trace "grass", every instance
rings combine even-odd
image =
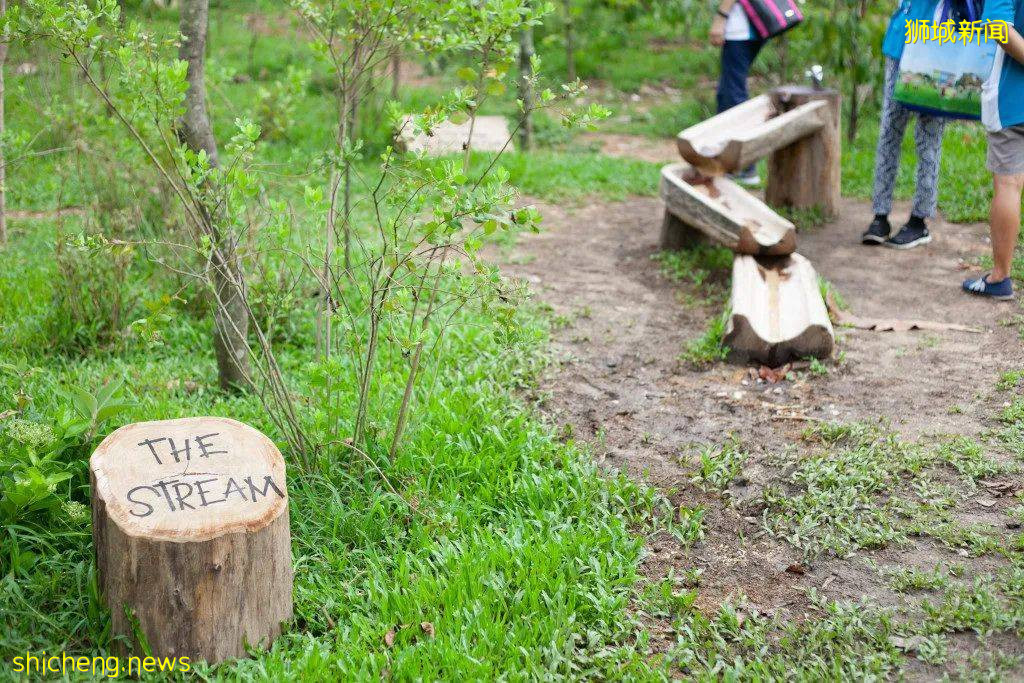
[[[499,163],[509,174],[510,182],[526,195],[552,202],[564,202],[581,203],[588,198],[599,196],[606,201],[623,200],[631,196],[652,196],[656,194],[660,168],[655,164],[637,160],[610,157],[591,153],[575,153],[569,154],[547,151],[539,151],[528,154],[514,153],[503,155]],[[479,154],[475,162],[481,166],[490,159],[487,155]]]
[[[740,474],[748,459],[748,455],[742,450],[740,442],[735,437],[719,447],[704,447],[699,454],[699,462],[692,481],[705,490],[725,491]]]
[[[709,322],[708,329],[699,337],[688,342],[681,355],[682,360],[698,366],[706,365],[724,360],[728,357],[730,350],[724,341],[726,330],[730,315],[730,311],[725,311],[721,315],[712,317]]]
[[[718,290],[722,290],[732,266],[733,256],[732,252],[726,248],[705,244],[699,244],[687,249],[660,251],[651,256],[659,265],[662,274],[678,282],[686,282],[699,287],[708,284]]]

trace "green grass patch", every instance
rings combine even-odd
[[[700,336],[688,342],[681,355],[682,360],[698,366],[706,365],[725,360],[731,351],[724,341],[726,330],[730,316],[730,311],[725,311],[720,315],[711,318],[706,331]]]

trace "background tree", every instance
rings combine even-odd
[[[523,119],[520,131],[520,146],[523,151],[529,151],[533,146],[533,124],[532,113],[529,108],[534,100],[533,87],[534,68],[533,63],[535,59],[534,32],[533,26],[529,25],[523,29],[520,35],[519,66],[519,77],[518,84],[520,105],[523,109]]]
[[[249,322],[246,306],[244,277],[233,236],[221,228],[223,209],[216,203],[208,200],[195,208],[203,220],[207,222],[215,246],[210,255],[213,291],[216,302],[214,309],[214,341],[220,385],[226,390],[246,387],[252,382],[247,341]],[[185,94],[185,111],[180,120],[179,134],[183,142],[195,153],[204,156],[211,168],[219,168],[220,161],[206,103],[205,56],[208,28],[209,0],[182,0],[180,20],[181,43],[178,57],[187,64],[187,90]]]

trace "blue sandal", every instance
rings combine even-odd
[[[996,300],[1011,300],[1015,298],[1013,290],[1012,279],[1008,277],[1002,281],[996,282],[989,282],[987,274],[979,278],[967,280],[963,282],[962,287],[965,292],[975,295],[985,297]]]

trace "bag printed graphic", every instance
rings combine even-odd
[[[894,100],[910,109],[937,116],[956,119],[979,120],[981,116],[982,89],[992,70],[998,45],[995,41],[973,36],[973,41],[967,39],[959,30],[961,12],[965,13],[969,22],[976,22],[981,17],[972,1],[961,3],[954,12],[952,0],[943,0],[937,7],[930,29],[935,25],[950,22],[954,27],[951,41],[931,39],[907,43],[900,65],[899,79],[894,91]]]

